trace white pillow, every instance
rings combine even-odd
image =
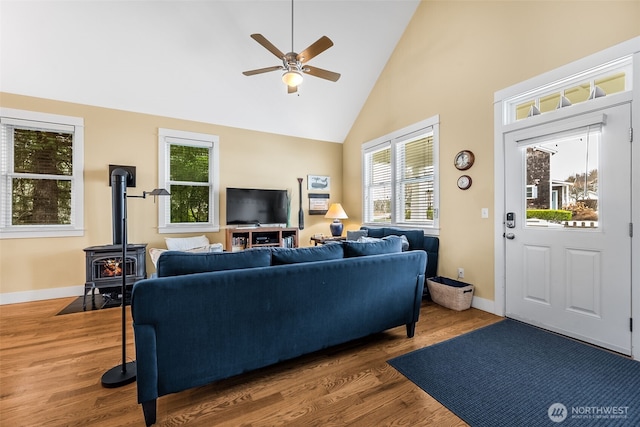
[[[223,245],[220,243],[214,243],[202,247],[194,248],[187,250],[181,252],[199,253],[206,252],[204,253],[213,252],[223,252]],[[169,250],[167,249],[150,248],[149,253],[151,260],[156,268],[158,259],[162,253],[163,253]]]
[[[406,236],[404,235],[387,235],[389,236],[385,236],[381,239],[387,239],[391,237],[400,237],[402,241],[402,251],[407,251],[409,248],[409,242]]]
[[[168,250],[181,251],[185,251],[196,248],[203,247],[209,245],[209,239],[204,235],[199,236],[186,238],[165,238],[166,245]]]
[[[395,238],[399,237],[402,241],[402,251],[407,251],[409,248],[409,244],[408,240],[405,235],[390,235],[381,238],[363,237],[358,238],[357,241],[360,242],[374,242],[387,239],[390,238]]]
[[[150,248],[149,251],[150,258],[155,268],[156,266],[157,268],[157,263],[158,259],[162,253],[167,251],[166,249]]]

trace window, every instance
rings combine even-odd
[[[503,122],[506,124],[549,112],[572,105],[590,101],[605,96],[631,90],[632,86],[632,56],[627,56],[604,64],[566,78],[534,89],[518,95],[505,101]]]
[[[0,238],[67,237],[65,236],[83,236],[83,144],[84,128],[83,119],[79,118],[10,109],[0,109],[1,144],[0,153]]]
[[[363,208],[364,222],[368,224],[390,225],[418,227],[438,230],[438,186],[437,165],[439,117],[436,116],[363,145]]]
[[[219,230],[219,197],[218,180],[219,172],[218,163],[219,140],[218,136],[165,129],[159,129],[159,186],[168,189],[171,195],[159,198],[159,232],[164,233],[195,232],[211,232]]]
[[[538,189],[537,185],[527,185],[526,188],[526,198],[529,199],[537,199],[538,195]]]

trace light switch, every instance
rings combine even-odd
[[[487,208],[482,208],[481,211],[481,218],[488,218],[489,216],[489,209]]]

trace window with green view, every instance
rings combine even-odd
[[[2,209],[0,209],[0,237],[53,237],[82,235],[82,155],[82,119],[54,116],[38,113],[7,109],[2,111],[1,124],[2,145],[1,150],[0,198]]]
[[[186,132],[161,129],[160,134],[161,163],[163,167],[161,172],[160,185],[168,189],[171,195],[162,199],[160,206],[159,224],[161,232],[172,232],[213,231],[218,227],[217,202],[218,195],[217,186],[217,148],[218,140],[216,136]]]

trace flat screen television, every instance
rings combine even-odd
[[[226,219],[227,225],[286,225],[287,221],[287,190],[258,189],[236,188],[226,188]]]

